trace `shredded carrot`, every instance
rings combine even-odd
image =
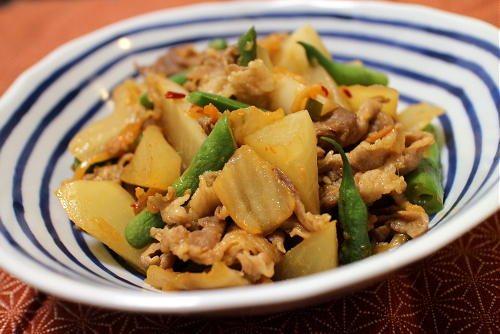
[[[188,111],[188,115],[192,118],[196,119],[204,116],[203,113],[203,107],[198,106],[193,104]]]
[[[203,107],[203,114],[204,114],[210,118],[211,122],[215,124],[219,118],[221,114],[215,106],[211,104],[209,104]]]
[[[372,144],[377,140],[385,136],[390,133],[393,129],[395,127],[391,126],[390,127],[386,127],[378,131],[369,133],[365,140],[370,143]]]
[[[193,118],[198,119],[198,118],[206,116],[210,118],[211,123],[215,124],[219,118],[221,114],[215,106],[211,104],[207,104],[209,105],[202,107],[196,105],[192,105],[188,111],[188,115]]]

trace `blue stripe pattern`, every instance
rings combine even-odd
[[[128,57],[184,43],[205,41],[215,37],[235,38],[239,33],[213,35],[203,34],[193,38],[180,39],[166,43],[157,43],[151,46],[131,50],[113,58],[74,86],[50,109],[25,142],[17,162],[11,194],[13,201],[12,206],[19,226],[25,237],[44,255],[63,269],[57,271],[66,276],[65,270],[77,275],[79,271],[59,260],[44,247],[30,228],[26,218],[23,197],[23,184],[28,162],[39,139],[50,124],[65,111],[66,106],[80,95],[94,80],[103,76]],[[142,288],[128,279],[120,277],[108,268],[91,252],[79,231],[74,230],[74,237],[81,250],[89,260],[99,268],[100,273],[86,267],[80,259],[67,248],[62,237],[58,235],[51,218],[49,200],[50,194],[49,185],[53,177],[53,167],[59,164],[70,140],[82,126],[101,110],[104,101],[98,100],[75,121],[61,137],[50,154],[39,191],[39,208],[48,234],[52,236],[56,247],[68,261],[100,280],[108,280],[109,275],[119,282],[125,283],[135,288]],[[433,223],[436,225],[444,220],[455,208],[472,200],[484,187],[491,177],[498,164],[499,157],[498,148],[486,175],[482,177],[480,186],[469,193],[469,189],[477,176],[483,148],[483,130],[472,100],[461,87],[453,83],[447,82],[439,78],[371,59],[361,59],[366,65],[418,82],[437,87],[460,100],[466,113],[468,122],[473,132],[475,154],[472,167],[464,187],[452,203],[446,203],[450,210]],[[64,74],[120,37],[128,37],[141,33],[197,24],[241,20],[242,16],[219,16],[148,25],[122,32],[104,40],[61,66],[49,74],[20,104],[0,130],[0,149],[3,147],[18,124],[45,92],[59,80]],[[327,38],[351,40],[394,48],[449,63],[472,73],[486,86],[498,114],[500,106],[500,95],[496,82],[482,65],[458,56],[414,45],[408,42],[400,42],[368,34],[347,33],[332,30],[324,31],[320,30],[320,34]],[[247,15],[243,19],[260,20],[279,18],[292,18],[305,19],[318,18],[354,21],[385,26],[399,27],[445,37],[475,46],[498,58],[500,54],[498,46],[479,38],[458,32],[395,20],[370,17],[308,11],[299,13],[287,12],[262,13]],[[439,120],[447,139],[446,143],[449,154],[447,164],[448,170],[444,194],[450,194],[457,174],[457,148],[452,123],[448,115],[442,115]],[[0,219],[0,234],[14,248],[27,257],[32,257],[13,236],[6,227],[3,219]],[[406,103],[415,103],[422,100],[410,95],[412,92],[402,92],[400,99]],[[117,262],[138,278],[144,278],[126,265],[120,258],[110,251]],[[349,62],[353,57],[336,53],[336,59]],[[48,271],[52,268],[40,262]],[[470,196],[469,201],[463,201],[466,195]],[[272,32],[260,30],[263,35]]]

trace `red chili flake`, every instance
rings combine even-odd
[[[130,206],[135,209],[138,209],[140,204],[137,202],[132,202]]]
[[[171,99],[176,99],[183,98],[187,95],[186,94],[177,92],[169,91],[167,91],[165,95],[165,97]]]
[[[321,85],[321,88],[323,92],[325,97],[327,97],[329,95],[329,91],[328,90],[325,86]]]
[[[350,91],[348,89],[344,88],[343,91],[346,96],[350,98],[352,97],[352,95]]]

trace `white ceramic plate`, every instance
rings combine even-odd
[[[200,313],[240,310],[264,312],[286,308],[348,292],[430,254],[469,230],[499,208],[498,147],[499,143],[498,30],[483,22],[422,7],[384,3],[336,2],[260,2],[205,4],[157,12],[118,23],[76,40],[56,50],[20,77],[0,100],[0,180],[3,192],[0,208],[0,265],[14,275],[45,292],[70,300],[111,308],[143,312]],[[112,109],[108,99],[111,89],[125,78],[135,75],[134,63],[149,63],[170,46],[192,41],[201,45],[216,36],[234,40],[252,24],[261,35],[277,31],[289,31],[308,22],[317,29],[337,60],[346,61],[359,58],[370,66],[389,74],[391,85],[401,91],[401,106],[423,100],[449,110],[436,122],[446,135],[446,146],[443,153],[446,198],[445,209],[433,218],[428,233],[392,251],[334,270],[302,278],[266,285],[219,290],[160,293],[144,287],[142,278],[129,271],[118,258],[101,244],[72,227],[53,193],[62,180],[71,176],[71,157],[66,151],[67,142],[86,123],[107,113]]]

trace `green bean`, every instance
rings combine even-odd
[[[195,91],[188,94],[187,100],[191,103],[202,107],[212,103],[217,109],[221,111],[230,110],[230,111],[238,109],[246,108],[250,107],[250,105],[237,101],[233,99],[223,97],[215,94],[198,91]]]
[[[182,196],[188,189],[193,193],[198,188],[200,175],[207,171],[213,171],[220,170],[232,155],[236,149],[236,144],[230,126],[228,115],[227,113],[222,115],[207,138],[203,143],[187,169],[183,173],[172,185],[176,192],[177,196]],[[150,232],[151,227],[161,227],[165,224],[162,220],[160,215],[151,213],[145,209],[131,220],[127,225],[125,233],[126,239],[132,247],[141,248],[151,241]]]
[[[162,228],[165,224],[160,215],[152,213],[146,210],[143,210],[130,221],[127,225],[125,229],[125,237],[128,243],[135,248],[141,248],[145,246],[153,240],[150,235],[150,231],[152,227]]]
[[[180,72],[173,75],[169,77],[170,80],[175,82],[180,85],[183,85],[187,80],[187,76],[189,72],[189,70],[187,69],[185,70]]]
[[[433,163],[439,168],[441,169],[441,166],[440,151],[443,144],[440,139],[440,137],[437,133],[435,127],[431,124],[429,124],[425,127],[424,127],[423,131],[427,132],[433,135],[434,139],[435,142],[430,146],[424,154],[424,157],[431,161]]]
[[[424,130],[434,135],[435,142],[428,148],[416,169],[404,176],[407,186],[405,194],[410,202],[422,206],[428,215],[432,215],[443,209],[444,193],[442,182],[442,168],[440,160],[440,144],[433,125],[428,125]]]
[[[248,66],[249,62],[256,59],[257,55],[257,49],[256,32],[253,26],[239,38],[238,43],[238,47],[239,55],[238,64],[241,66]]]
[[[339,144],[331,138],[321,137],[321,139],[333,145],[341,155],[343,163],[343,172],[339,195],[338,212],[344,239],[342,244],[341,251],[342,256],[341,259],[344,264],[355,262],[371,255],[371,246],[368,233],[368,213],[367,208],[356,186],[351,168],[345,152]]]
[[[139,99],[140,104],[146,108],[147,109],[153,109],[154,105],[153,104],[149,99],[147,93],[144,93]]]
[[[236,149],[236,144],[230,126],[229,117],[225,112],[217,122],[208,137],[203,143],[187,169],[184,172],[172,185],[176,191],[177,196],[182,196],[187,189],[191,190],[192,194],[197,189],[199,182],[199,176],[207,171],[215,171],[220,170],[232,155]]]
[[[337,63],[327,58],[317,49],[313,45],[300,41],[298,43],[303,46],[309,60],[315,59],[329,74],[335,81],[338,85],[352,85],[356,84],[365,85],[379,84],[384,85],[388,85],[388,79],[386,75],[367,68],[363,66],[351,65]]]
[[[210,41],[208,46],[216,50],[223,50],[227,48],[227,43],[225,39],[221,38],[215,38]]]

